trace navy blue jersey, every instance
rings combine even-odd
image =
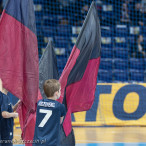
[[[35,128],[34,141],[34,142],[33,146],[41,146],[39,145],[48,146],[59,146],[60,138],[60,134],[59,136],[60,130],[60,117],[66,116],[65,115],[65,106],[57,101],[49,99],[41,99],[43,100],[39,100],[37,104],[36,122]]]
[[[3,94],[0,90],[0,122],[2,118],[1,109],[3,98]]]
[[[2,125],[1,130],[2,131],[1,136],[2,140],[12,140],[13,138],[13,127],[14,123],[13,118],[2,118],[1,125]],[[1,112],[6,111],[10,113],[13,112],[11,103],[10,102],[9,96],[4,94],[3,95],[3,101],[1,107]]]

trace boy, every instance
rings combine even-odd
[[[16,113],[14,112],[18,106],[18,105],[20,101],[18,101],[16,105],[13,108],[10,102],[9,96],[7,95],[8,91],[1,85],[2,86],[1,91],[2,101],[3,99],[1,107],[1,114],[2,118],[1,123],[1,138],[3,142],[2,141],[1,146],[11,146],[14,144],[12,143],[13,137],[13,124],[14,126],[13,118],[17,118],[18,117],[18,113]]]
[[[36,121],[35,128],[34,141],[33,146],[41,146],[39,145],[46,146],[59,146],[60,138],[60,134],[59,136],[60,130],[60,125],[62,122],[65,115],[65,106],[57,101],[56,100],[60,97],[61,91],[61,87],[59,81],[54,79],[48,79],[50,80],[46,80],[44,84],[44,91],[47,97],[47,99],[43,99],[38,101],[37,106]]]

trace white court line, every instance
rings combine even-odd
[[[83,142],[86,143],[106,143],[104,144],[109,143],[113,143],[113,144],[117,143],[120,144],[118,143],[126,144],[130,144],[128,143],[133,144],[139,144],[139,143],[140,142],[112,142],[108,141],[110,142],[100,141],[86,140],[76,140],[77,143]],[[146,144],[146,143],[140,143],[140,144]]]

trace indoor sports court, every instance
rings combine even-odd
[[[76,142],[76,146],[132,146],[145,146],[146,144],[146,138],[145,140],[146,132],[145,133],[146,129],[145,127],[73,127],[74,129]],[[20,138],[20,129],[15,129],[14,138],[15,139],[19,140]],[[24,146],[19,144],[18,144],[15,146]]]

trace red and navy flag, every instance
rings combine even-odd
[[[38,93],[39,74],[38,73],[38,48],[37,43],[36,28],[34,10],[33,0],[8,0],[5,8],[3,11],[0,22],[0,76],[2,79],[4,87],[10,92],[17,97],[22,101],[19,112],[21,116],[19,117],[22,130],[26,126],[27,122],[27,118],[29,117],[30,112],[35,111]]]
[[[39,89],[41,93],[38,94],[40,99],[40,97],[46,98],[46,96],[43,89],[43,85],[45,81],[45,80],[52,79],[58,79],[59,77],[57,65],[57,61],[56,56],[53,45],[53,42],[50,40],[48,43],[48,44],[40,60],[39,65]],[[72,129],[72,133],[68,136],[66,137],[63,130],[62,126],[61,125],[60,134],[60,146],[68,145],[73,146],[71,145],[75,145],[75,142],[73,130]],[[29,131],[30,126],[33,131],[34,131],[35,121],[35,117],[32,117],[29,128],[27,128]],[[34,122],[34,126],[33,124]]]
[[[67,113],[65,119],[63,123],[64,130],[67,136],[71,131],[71,113],[83,111],[86,111],[90,109],[94,101],[96,85],[97,83],[97,78],[100,61],[101,43],[100,23],[99,20],[98,16],[95,2],[92,2],[90,8],[83,25],[80,33],[77,39],[77,41],[73,49],[66,65],[60,78],[61,88],[61,96],[59,100],[61,102],[63,101],[67,108]]]
[[[46,96],[43,89],[43,85],[46,80],[51,79],[59,79],[59,77],[57,65],[57,61],[56,56],[53,45],[53,42],[50,40],[48,43],[47,47],[46,47],[45,51],[42,56],[39,63],[39,87],[41,94],[43,98],[46,98]]]

